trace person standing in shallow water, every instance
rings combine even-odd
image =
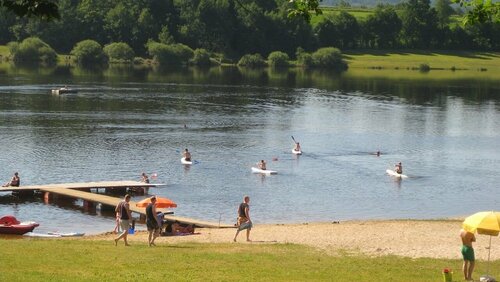
[[[464,260],[463,267],[463,271],[464,277],[466,281],[473,281],[472,277],[472,273],[474,269],[475,263],[475,257],[474,250],[471,244],[476,241],[474,234],[463,229],[460,231],[460,235],[462,242],[462,247],[461,252]]]
[[[125,243],[125,246],[129,246],[127,239],[129,227],[130,225],[130,221],[132,218],[129,206],[129,202],[131,197],[128,193],[127,195],[125,195],[124,201],[120,202],[115,209],[115,212],[119,212],[120,214],[120,226],[122,230],[122,232],[118,237],[114,239],[115,243],[115,245],[117,245],[119,240],[123,238]]]
[[[245,196],[242,203],[240,205],[238,209],[238,223],[237,221],[238,228],[233,240],[235,242],[237,241],[237,237],[240,231],[246,229],[246,238],[247,242],[251,242],[250,237],[250,232],[253,226],[250,216],[249,211],[249,204],[250,198],[249,196]]]

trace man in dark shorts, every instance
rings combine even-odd
[[[250,200],[249,196],[245,196],[242,203],[240,205],[238,209],[238,223],[237,221],[238,228],[233,240],[235,243],[239,232],[245,229],[247,230],[246,239],[247,237],[247,242],[251,242],[249,236],[251,229],[253,226],[249,213],[249,204],[248,204]]]
[[[475,263],[475,257],[474,250],[471,244],[476,241],[474,234],[463,229],[460,231],[460,235],[462,242],[462,247],[461,252],[464,260],[463,267],[463,272],[465,280],[469,281],[473,280],[472,277],[472,273],[474,269]]]
[[[159,236],[161,224],[157,215],[156,206],[156,196],[152,196],[150,199],[151,203],[146,207],[146,223],[149,235],[148,238],[149,246],[155,246],[155,242],[154,244],[155,239]]]

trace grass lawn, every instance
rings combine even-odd
[[[344,57],[349,64],[349,69],[364,68],[377,68],[385,70],[395,70],[402,71],[408,69],[417,68],[422,64],[428,64],[431,68],[431,72],[435,69],[442,69],[449,70],[453,67],[457,69],[457,72],[465,70],[480,72],[486,75],[496,75],[497,78],[500,71],[500,53],[488,52],[484,52],[448,51],[441,51],[401,50],[383,51],[367,50],[344,51]]]
[[[158,281],[162,280],[171,281],[263,281],[435,281],[442,281],[442,269],[448,267],[454,270],[455,280],[460,281],[461,260],[429,259],[414,259],[391,256],[372,258],[361,255],[342,253],[337,256],[330,256],[308,247],[289,244],[200,244],[194,243],[168,244],[162,243],[153,248],[137,243],[130,247],[124,247],[123,243],[115,248],[113,241],[69,240],[49,240],[23,239],[19,240],[0,240],[1,253],[0,260],[0,281],[143,281],[147,280]],[[491,263],[490,267],[492,276],[500,277],[500,260]],[[476,276],[486,271],[486,263],[477,263]]]
[[[333,7],[330,7],[326,8],[322,8],[322,13],[321,15],[317,15],[313,12],[311,19],[311,24],[313,27],[315,26],[324,18],[331,15],[337,14],[342,10],[347,12],[355,17],[358,21],[366,19],[369,15],[373,14],[375,10],[374,8],[345,8]]]

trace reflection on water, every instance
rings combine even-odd
[[[38,184],[89,181],[139,179],[141,172],[158,173],[158,182],[168,185],[150,190],[150,194],[164,195],[178,203],[176,214],[214,221],[233,222],[236,209],[243,195],[250,194],[253,218],[256,222],[284,222],[327,221],[363,218],[432,218],[462,215],[497,207],[500,200],[495,190],[499,180],[500,154],[496,148],[500,142],[499,95],[500,82],[483,77],[475,79],[393,79],[314,71],[299,70],[248,70],[233,68],[162,70],[115,66],[102,70],[89,70],[67,67],[37,69],[17,68],[1,65],[0,70],[0,177],[6,181],[14,171],[19,171],[23,184]],[[111,231],[114,227],[113,209],[100,207],[87,211],[79,200],[59,199],[45,203],[40,195],[24,199],[0,194],[0,215],[13,214],[21,220],[40,220],[40,231],[94,232]],[[398,182],[384,173],[398,161],[402,161],[409,179]],[[278,171],[278,175],[266,176],[251,173],[250,168],[260,159],[267,160],[269,168]],[[59,96],[50,94],[50,88],[68,85],[79,90],[77,94]],[[199,162],[190,166],[180,164],[180,151],[187,147]],[[293,145],[292,134],[301,144],[305,154],[298,156],[289,153]],[[383,152],[379,158],[372,154],[377,151]]]

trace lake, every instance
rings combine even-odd
[[[342,73],[311,71],[244,70],[231,68],[164,70],[117,67],[101,70],[86,70],[70,67],[39,69],[4,67],[0,70],[0,178],[6,183],[15,171],[19,171],[23,185],[110,180],[139,180],[142,172],[159,174],[156,182],[167,186],[151,189],[150,193],[170,198],[178,204],[174,214],[212,221],[235,222],[236,210],[244,195],[251,196],[251,213],[254,223],[294,223],[359,219],[426,219],[458,217],[484,210],[498,210],[500,195],[498,191],[500,160],[500,80],[482,77],[479,72],[471,77],[433,78],[433,71],[423,74],[414,71],[411,78],[385,78],[382,71],[365,70],[375,74],[359,76],[353,71]],[[114,215],[110,210],[85,211],[78,200],[57,200],[45,205],[41,196],[20,199],[7,193],[0,193],[0,215],[13,214],[21,220],[35,220],[42,225],[36,230],[97,233],[114,229]],[[268,169],[277,170],[278,175],[266,176],[251,173],[251,166],[262,159],[266,160]],[[384,172],[400,160],[409,179],[397,180]],[[50,89],[68,85],[80,91],[76,94],[58,96],[50,94]],[[187,167],[180,164],[180,152],[188,147],[197,163]],[[291,154],[292,136],[301,143],[304,154],[298,157]],[[378,150],[383,154],[379,157],[372,154]]]

